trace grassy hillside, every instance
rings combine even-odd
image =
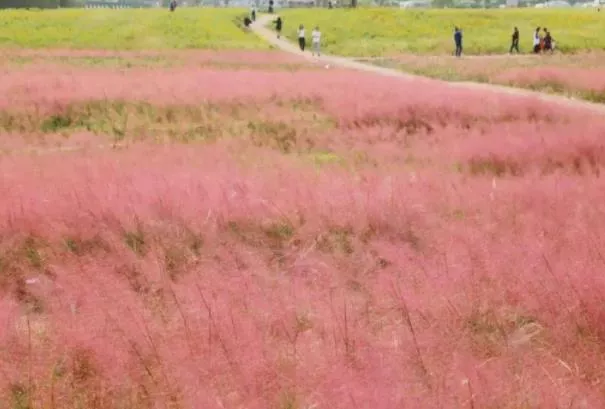
[[[464,30],[464,45],[466,54],[506,53],[510,44],[510,35],[514,26],[518,26],[521,32],[521,45],[526,51],[531,47],[532,33],[536,26],[545,26],[550,29],[560,49],[569,52],[587,49],[605,49],[605,14],[590,10],[548,10],[528,9],[506,10],[433,10],[427,11],[413,10],[407,11],[399,10],[364,9],[356,10],[292,10],[284,11],[284,33],[291,39],[295,39],[298,25],[303,24],[310,29],[317,24],[321,27],[324,37],[324,48],[327,52],[349,56],[374,56],[405,53],[428,54],[450,54],[453,49],[453,29],[456,24]]]
[[[63,48],[128,49],[165,49],[172,48],[181,49],[192,48],[215,49],[244,49],[267,48],[267,46],[253,34],[244,32],[233,23],[246,11],[235,9],[180,9],[173,14],[164,9],[156,10],[144,9],[122,10],[80,10],[12,11],[1,11],[0,16],[0,47],[17,47],[40,48],[44,47]]]

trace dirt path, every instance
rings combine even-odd
[[[312,57],[310,51],[303,52],[295,45],[283,38],[278,39],[275,32],[266,27],[275,17],[275,15],[261,15],[251,26],[251,30],[270,44],[284,51],[318,63],[369,72],[385,76],[395,77],[406,81],[429,81],[435,83],[441,83],[446,86],[509,94],[509,95],[530,96],[541,100],[566,106],[587,109],[598,112],[605,113],[605,104],[598,104],[567,97],[547,94],[523,89],[482,83],[468,82],[451,82],[429,78],[404,72],[361,62],[348,58],[329,55],[323,55],[319,58]]]

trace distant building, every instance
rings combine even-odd
[[[549,1],[545,2],[545,7],[548,8],[567,8],[571,7],[570,3],[566,2],[568,1],[558,0],[552,0],[554,1]]]
[[[160,5],[154,0],[88,0],[84,2],[84,8],[142,8],[157,7]]]
[[[399,3],[399,7],[402,8],[430,8],[432,3],[430,0],[413,0],[409,1],[404,1]]]
[[[291,8],[306,8],[315,7],[317,1],[313,0],[289,0],[285,2],[285,6]]]

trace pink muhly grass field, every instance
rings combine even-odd
[[[223,70],[196,68],[112,70],[104,68],[86,69],[75,67],[34,66],[23,70],[7,70],[0,79],[0,104],[1,108],[40,106],[101,98],[110,99],[143,100],[154,103],[194,103],[204,100],[215,101],[229,99],[256,98],[260,99],[276,95],[293,96],[310,96],[320,95],[332,105],[351,105],[353,114],[360,109],[380,112],[374,104],[388,105],[390,111],[399,110],[411,105],[417,105],[429,110],[435,105],[449,106],[456,111],[472,112],[481,111],[485,115],[506,115],[509,110],[517,108],[510,101],[519,101],[519,97],[512,98],[492,93],[480,95],[475,92],[451,88],[432,80],[400,80],[401,87],[393,87],[393,79],[332,68],[328,70],[295,72],[246,70]],[[472,102],[470,106],[460,107],[467,100]]]
[[[528,87],[540,87],[545,88],[550,86],[555,91],[564,89],[572,91],[591,91],[605,94],[605,70],[599,69],[565,68],[555,67],[542,67],[544,68],[509,70],[495,77],[496,82],[501,82],[513,85]]]
[[[334,120],[333,128],[306,134],[311,151],[335,151],[348,162],[350,150],[366,153],[362,166],[315,166],[272,148],[247,145],[245,130],[240,140],[199,144],[136,144],[122,150],[3,155],[0,162],[0,401],[14,408],[456,408],[599,408],[605,406],[603,343],[605,339],[603,266],[605,185],[601,176],[605,119],[594,114],[524,98],[461,90],[433,83],[401,81],[338,70],[296,73],[191,69],[165,70],[41,70],[10,72],[0,78],[0,107],[40,115],[59,113],[74,102],[102,99],[122,101],[142,100],[158,105],[236,102],[270,110],[283,101],[308,101]],[[95,139],[85,132],[75,132],[75,144]],[[279,116],[281,123],[292,124],[293,116]]]
[[[148,406],[205,407],[350,407],[353,401],[364,407],[466,407],[472,399],[476,407],[529,404],[533,407],[575,407],[579,401],[593,408],[603,404],[603,396],[593,384],[602,374],[603,290],[599,250],[604,244],[598,233],[605,187],[600,179],[580,179],[567,175],[490,183],[424,172],[415,177],[366,170],[353,178],[345,171],[308,172],[269,154],[266,168],[241,168],[219,149],[147,148],[141,146],[121,153],[66,155],[59,162],[53,157],[14,157],[2,161],[1,214],[4,294],[2,313],[3,347],[0,359],[7,401],[19,392],[37,407],[67,407],[80,400],[88,407]]]
[[[249,64],[285,63],[300,63],[301,59],[297,56],[289,53],[274,51],[221,50],[223,51],[205,50],[188,51],[180,50],[164,50],[160,51],[146,50],[129,51],[123,50],[87,50],[67,49],[63,50],[59,49],[5,49],[0,51],[0,55],[4,58],[9,59],[13,57],[64,57],[68,58],[73,57],[97,57],[101,58],[105,57],[128,58],[150,57],[167,58],[181,58],[189,61],[202,62],[210,62],[214,61],[229,62],[241,62]]]
[[[603,78],[605,72],[602,67],[605,60],[605,54],[595,51],[570,55],[561,54],[547,55],[514,55],[486,56],[467,59],[456,59],[452,57],[435,57],[401,56],[386,60],[377,60],[382,64],[394,65],[406,71],[435,78],[441,78],[454,81],[475,81],[506,85],[554,93],[570,95],[601,103],[605,102],[605,84]]]

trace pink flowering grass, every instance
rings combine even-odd
[[[484,117],[503,116],[516,109],[511,101],[524,101],[528,106],[531,99],[505,96],[491,92],[480,95],[473,91],[447,87],[440,83],[426,79],[422,81],[400,80],[395,82],[391,79],[368,73],[359,73],[335,68],[297,72],[279,72],[247,70],[219,70],[194,68],[160,69],[136,69],[125,71],[117,69],[107,69],[57,68],[40,66],[21,71],[7,71],[0,80],[0,108],[5,109],[21,108],[40,109],[93,99],[143,100],[155,104],[177,104],[198,103],[202,101],[232,101],[262,100],[276,96],[294,98],[301,97],[312,98],[318,96],[325,100],[327,108],[343,110],[345,105],[353,116],[361,110],[369,110],[373,106],[366,102],[367,97],[382,106],[387,105],[389,112],[417,106],[424,110],[427,102],[438,105],[449,111]],[[462,108],[463,101],[468,105]]]
[[[585,98],[599,102],[605,102],[605,70],[601,69],[561,68],[542,68],[530,70],[511,70],[498,75],[495,79],[496,82],[508,84],[516,86],[541,90],[548,90],[561,93],[565,91],[583,94]]]
[[[603,189],[601,179],[567,176],[501,181],[498,185],[430,172],[389,174],[376,170],[355,175],[333,169],[317,173],[290,163],[281,155],[257,152],[265,166],[238,166],[222,148],[137,147],[118,153],[33,157],[11,157],[2,161],[2,232],[3,350],[0,360],[6,401],[23,401],[35,406],[140,407],[350,407],[353,401],[364,407],[551,407],[600,407],[604,399],[597,383],[602,375],[602,292],[599,225]]]
[[[591,52],[573,54],[533,55],[510,55],[475,57],[457,59],[450,57],[432,57],[402,56],[387,60],[373,60],[374,64],[393,65],[407,71],[431,77],[455,81],[473,81],[486,82],[561,94],[566,94],[597,102],[603,102],[604,86],[603,80],[604,72],[602,68],[605,61],[605,53],[595,51]]]
[[[58,69],[46,65],[19,71],[8,71],[0,80],[0,106],[3,110],[0,122],[3,131],[11,134],[40,135],[56,132],[66,135],[83,131],[109,135],[112,139],[205,140],[237,136],[245,138],[259,133],[301,150],[312,148],[331,149],[382,149],[391,154],[398,153],[388,148],[393,141],[405,149],[413,141],[428,143],[438,137],[440,145],[456,139],[448,133],[463,134],[468,130],[487,132],[500,125],[517,124],[522,127],[532,123],[556,128],[572,117],[574,124],[586,115],[563,105],[556,106],[524,97],[460,90],[432,81],[399,81],[336,69],[318,71],[280,72],[245,70],[215,70],[190,68],[170,69],[137,69],[126,71],[111,69]]]
[[[0,66],[5,70],[17,71],[38,66],[53,66],[54,70],[72,66],[118,68],[122,69],[164,67],[208,67],[232,69],[240,68],[274,70],[295,70],[321,68],[302,59],[287,53],[275,51],[168,51],[164,52],[148,51],[72,50],[51,50],[12,49],[8,50],[0,50]]]
[[[72,57],[76,58],[81,57],[97,57],[101,58],[105,57],[128,58],[150,57],[167,58],[181,58],[187,60],[200,61],[244,62],[250,64],[263,64],[268,61],[281,64],[302,62],[299,57],[288,53],[276,51],[220,50],[222,51],[208,50],[165,50],[161,51],[147,50],[130,51],[124,50],[89,50],[67,49],[63,50],[59,49],[2,49],[0,54],[5,60],[14,57]]]
[[[600,171],[605,164],[602,115],[522,97],[456,89],[433,81],[402,81],[339,70],[277,72],[194,69],[84,70],[41,67],[9,72],[0,78],[1,143],[8,153],[0,158],[0,403],[12,408],[187,408],[599,408],[605,406],[603,343],[605,339],[602,234],[605,187]],[[196,128],[202,144],[181,137]],[[28,155],[28,146],[46,155]],[[57,145],[82,149],[53,150]]]

